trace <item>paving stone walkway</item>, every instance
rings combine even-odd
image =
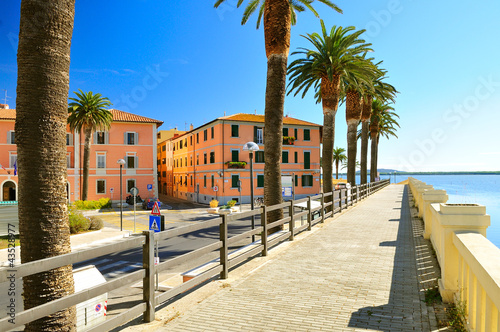
[[[180,317],[169,322],[158,331],[365,331],[432,331],[426,306],[419,294],[415,253],[407,191],[403,185],[391,185],[370,197],[345,213],[331,220],[320,230],[291,246],[270,262],[241,280],[224,289],[197,305]]]

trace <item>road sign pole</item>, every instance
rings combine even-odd
[[[134,233],[136,233],[136,196],[134,193]]]

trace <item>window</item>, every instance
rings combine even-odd
[[[210,153],[210,163],[215,163],[215,152],[213,151],[211,152]]]
[[[310,141],[310,130],[308,129],[304,129],[304,141]]]
[[[106,144],[106,133],[102,131],[96,131],[95,134],[95,144]]]
[[[104,154],[98,154],[97,157],[97,168],[106,168],[106,155]]]
[[[239,160],[239,150],[231,150],[231,161],[234,162],[238,162]]]
[[[128,145],[137,145],[138,143],[138,133],[134,132],[126,132],[125,135],[125,144]]]
[[[132,188],[136,186],[136,182],[135,179],[128,179],[127,182],[127,193],[129,193]]]
[[[190,166],[193,166],[193,158],[194,157],[190,156]]]
[[[263,144],[263,128],[261,127],[256,127],[255,125],[254,130],[254,142],[258,144]]]
[[[191,174],[190,179],[190,184],[192,187],[193,183],[193,177]]]
[[[186,156],[184,162],[185,160],[185,165],[187,168],[188,164],[187,161],[187,157]]]
[[[240,187],[238,185],[239,179],[239,175],[232,175],[231,178],[231,186],[232,188],[236,188]]]
[[[204,141],[208,140],[207,139],[207,135],[208,137],[207,133],[208,133],[206,128],[204,131]]]
[[[73,135],[69,133],[67,133],[66,136],[66,145],[69,146],[73,145]]]
[[[199,143],[199,133],[197,133],[196,136],[196,143]]]
[[[162,158],[162,164],[166,164],[166,158]]]
[[[255,154],[255,162],[258,163],[263,163],[265,162],[264,157],[264,151],[256,151]]]
[[[208,187],[207,186],[207,178],[205,174],[204,176],[204,188]]]
[[[311,175],[302,175],[302,187],[311,187],[313,184],[313,176]]]
[[[196,159],[196,165],[199,165],[199,154],[197,154]]]
[[[304,152],[304,169],[310,169],[310,152]]]
[[[14,165],[15,163],[17,167],[17,154],[11,154],[9,159],[10,165],[9,163],[9,168],[14,168]]]
[[[298,163],[298,153],[296,150],[294,153],[294,163]]]
[[[162,177],[166,177],[166,171],[162,171]]]
[[[187,147],[188,146],[187,139],[188,138],[185,138],[184,143],[184,147]]]
[[[298,130],[296,127],[294,130],[294,135],[296,141],[298,138]]]
[[[204,153],[204,164],[207,164],[207,153]]]
[[[211,175],[211,187],[213,188],[215,186],[214,175]]]
[[[101,179],[100,179],[96,181],[97,194],[105,194],[106,192],[106,181]]]
[[[257,175],[257,188],[263,188],[264,186],[264,175]]]
[[[190,136],[190,144],[192,147],[193,143],[193,136]]]
[[[288,151],[282,151],[282,163],[288,163]]]
[[[126,168],[133,169],[133,168],[137,168],[136,161],[137,160],[136,156],[127,156],[126,159]]]
[[[283,127],[283,136],[289,136],[288,133],[288,128]]]
[[[299,186],[298,185],[298,175],[295,175],[295,180],[294,178],[295,183],[295,187]]]
[[[15,133],[14,131],[10,131],[6,134],[8,134],[7,139],[7,144],[16,144],[15,141]]]
[[[211,127],[211,139],[215,138],[214,137],[214,127]]]
[[[67,168],[71,168],[71,155],[69,154],[67,154]]]
[[[166,144],[162,146],[162,151],[166,151]]]
[[[180,158],[180,166],[181,168],[183,164],[182,163],[182,158]]]
[[[239,137],[239,125],[231,125],[231,137]]]

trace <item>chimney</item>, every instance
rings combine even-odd
[[[9,105],[7,104],[0,104],[0,109],[9,109]]]
[[[191,122],[190,126],[190,130],[191,132],[194,128],[193,124]]]

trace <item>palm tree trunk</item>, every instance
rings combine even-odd
[[[361,184],[366,184],[367,182],[367,163],[368,155],[367,157],[368,151],[369,129],[369,125],[368,120],[364,120],[366,121],[362,121],[361,140],[361,155],[360,159],[361,165],[360,176]]]
[[[357,143],[357,132],[358,120],[352,120],[348,121],[347,142],[348,149],[347,150],[348,163],[347,174],[347,180],[352,186],[356,186],[355,174],[356,176],[356,165]]]
[[[376,133],[374,135],[372,132],[371,139],[371,160],[370,177],[370,181],[374,183],[378,173],[377,166],[377,152],[378,146],[377,142]]]
[[[84,153],[83,160],[83,171],[82,196],[82,200],[85,201],[88,199],[88,185],[89,179],[90,157],[90,151],[91,145],[92,131],[90,127],[86,127],[84,131],[85,131]]]
[[[266,206],[280,204],[282,200],[281,167],[280,162],[282,151],[282,135],[284,104],[286,89],[286,77],[288,56],[290,44],[291,14],[288,0],[269,0],[265,2],[264,19],[264,27],[266,51],[268,62],[265,105],[265,119],[264,142],[265,163],[264,172],[265,176],[264,197]],[[283,218],[283,211],[279,209],[268,213],[268,224]],[[269,234],[281,229],[283,225],[268,230]]]
[[[340,162],[336,161],[336,178],[338,181],[338,173],[339,163]]]
[[[66,129],[69,82],[70,49],[74,18],[74,0],[57,0],[49,1],[23,0],[21,4],[21,13],[18,55],[17,115],[15,127],[18,152],[19,186],[19,220],[22,264],[71,252],[66,193],[67,172],[66,165]],[[24,309],[26,310],[74,293],[72,266],[68,265],[23,278],[24,296]],[[75,331],[75,308],[71,307],[27,324],[24,331]]]

